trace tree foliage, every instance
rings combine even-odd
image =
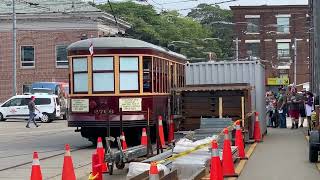
[[[111,3],[113,11],[112,11],[108,3],[97,6],[102,10],[113,14],[117,17],[129,22],[132,26],[126,33],[131,37],[143,40],[157,45],[162,46],[183,54],[190,58],[207,58],[207,53],[212,52],[216,53],[218,57],[225,57],[230,54],[224,51],[228,48],[224,47],[227,44],[214,40],[210,40],[210,38],[219,36],[221,38],[225,38],[225,33],[220,34],[219,29],[210,25],[210,18],[206,18],[206,13],[213,14],[206,5],[201,5],[200,9],[191,11],[188,16],[185,17],[181,15],[176,11],[171,11],[157,12],[152,5],[148,5],[138,4],[131,1],[123,2]],[[215,6],[213,11],[217,11],[216,15],[223,16],[223,20],[227,20],[229,17],[228,13]]]

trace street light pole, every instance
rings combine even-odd
[[[15,3],[16,3],[15,0],[12,0],[12,6],[13,14],[12,12],[13,28],[13,36],[12,34],[13,42],[13,55],[12,59],[13,67],[13,95],[16,95],[17,90],[16,83],[16,20]]]
[[[239,40],[237,36],[236,38],[236,61],[240,60],[239,59],[239,41],[238,43]]]
[[[298,39],[294,38],[294,84],[296,87],[297,83],[297,40]]]

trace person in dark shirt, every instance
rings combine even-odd
[[[280,94],[277,102],[277,106],[279,114],[279,127],[282,128],[287,128],[286,121],[286,112],[287,100],[286,91],[283,87],[281,90],[280,88],[280,93],[278,94]]]
[[[288,98],[288,103],[290,106],[290,114],[292,121],[292,125],[291,129],[298,128],[300,108],[301,99],[297,94],[297,92],[295,88],[292,88],[291,93],[291,95],[289,99]]]
[[[36,127],[39,127],[35,121],[35,119],[34,119],[36,115],[35,112],[36,109],[40,114],[40,110],[36,107],[34,102],[35,100],[35,96],[32,96],[30,102],[28,104],[29,114],[29,118],[27,123],[26,128],[30,128],[29,125],[29,124],[32,120]]]

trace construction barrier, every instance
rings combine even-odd
[[[212,150],[211,159],[211,168],[210,179],[217,180],[221,180],[221,177],[232,177],[239,176],[235,173],[232,154],[231,149],[231,141],[229,135],[229,130],[236,129],[236,134],[235,143],[238,148],[239,154],[239,158],[245,158],[242,131],[240,127],[242,120],[238,120],[227,127],[222,131],[218,134],[218,138],[209,143],[202,144],[188,150],[164,159],[154,162],[150,163],[150,170],[148,171],[148,175],[150,179],[177,179],[177,171],[173,171],[165,176],[158,171],[157,164],[162,164],[176,159],[187,155],[198,150],[208,147],[211,143]],[[89,177],[89,180],[102,180],[102,174],[108,172],[108,167],[105,161],[105,150],[103,146],[101,136],[97,140],[97,147],[96,152],[92,154],[92,171]],[[62,180],[75,180],[76,178],[72,159],[70,151],[70,147],[67,143],[65,146],[65,151],[62,173]],[[30,180],[42,180],[42,176],[38,154],[37,152],[33,152],[33,159]],[[162,122],[162,118],[160,115],[158,118],[159,127],[158,125],[159,137],[161,146],[164,146],[164,138]],[[217,141],[223,134],[224,136],[223,158],[221,163],[218,151],[218,145]],[[260,126],[257,124],[254,129],[255,131],[254,135],[255,141],[261,141]],[[147,140],[146,129],[143,127],[141,141],[141,145],[147,145]],[[125,138],[124,132],[122,132],[121,138],[124,150],[127,148]],[[255,113],[256,117],[256,122],[259,123],[258,114],[259,113]],[[175,138],[171,136],[169,140]],[[200,174],[205,172],[203,169]],[[173,124],[170,120],[169,124]],[[170,132],[171,127],[169,127]]]

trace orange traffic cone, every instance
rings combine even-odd
[[[103,180],[102,179],[101,164],[99,164],[99,158],[98,154],[94,153],[92,155],[92,172],[89,177],[89,179],[99,180]]]
[[[124,132],[122,132],[122,135],[120,137],[122,144],[122,150],[126,150],[127,149],[127,145]]]
[[[165,145],[164,130],[163,129],[162,116],[158,116],[158,127],[159,125],[158,130],[160,139],[160,143],[161,147],[164,147]]]
[[[223,173],[220,159],[218,149],[218,145],[216,140],[213,140],[212,143],[211,160],[210,176],[210,180],[223,180]]]
[[[157,167],[157,163],[153,162],[152,162],[150,166],[149,176],[149,180],[159,180],[159,172]]]
[[[101,164],[102,168],[102,172],[107,172],[108,170],[107,166],[104,159],[105,155],[105,150],[102,143],[102,138],[100,137],[99,136],[97,142],[97,146],[96,153],[98,154],[99,160],[99,164]]]
[[[171,115],[169,121],[169,130],[168,139],[168,143],[171,143],[174,139],[174,126],[173,115]]]
[[[240,120],[236,121],[236,126],[235,141],[235,146],[239,147],[238,148],[239,158],[242,159],[249,159],[245,157],[245,153],[243,139],[242,132],[240,126],[240,121],[238,121]]]
[[[66,144],[65,147],[66,152],[65,153],[63,167],[62,176],[62,180],[76,180],[76,178],[73,165],[72,159],[70,151],[70,147],[69,144]]]
[[[146,130],[144,127],[142,130],[141,144],[142,145],[147,146],[147,137]]]
[[[224,132],[224,136],[225,136],[224,140],[223,153],[222,163],[223,173],[224,177],[236,177],[238,176],[235,172],[233,160],[231,148],[231,142],[229,138],[229,132],[227,128],[225,128],[223,132]]]
[[[38,154],[37,152],[34,152],[33,155],[32,169],[31,173],[30,180],[42,180],[42,176],[40,164]]]
[[[255,142],[261,142],[261,133],[259,119],[259,113],[257,112],[255,112],[255,116],[254,131],[254,138]]]

